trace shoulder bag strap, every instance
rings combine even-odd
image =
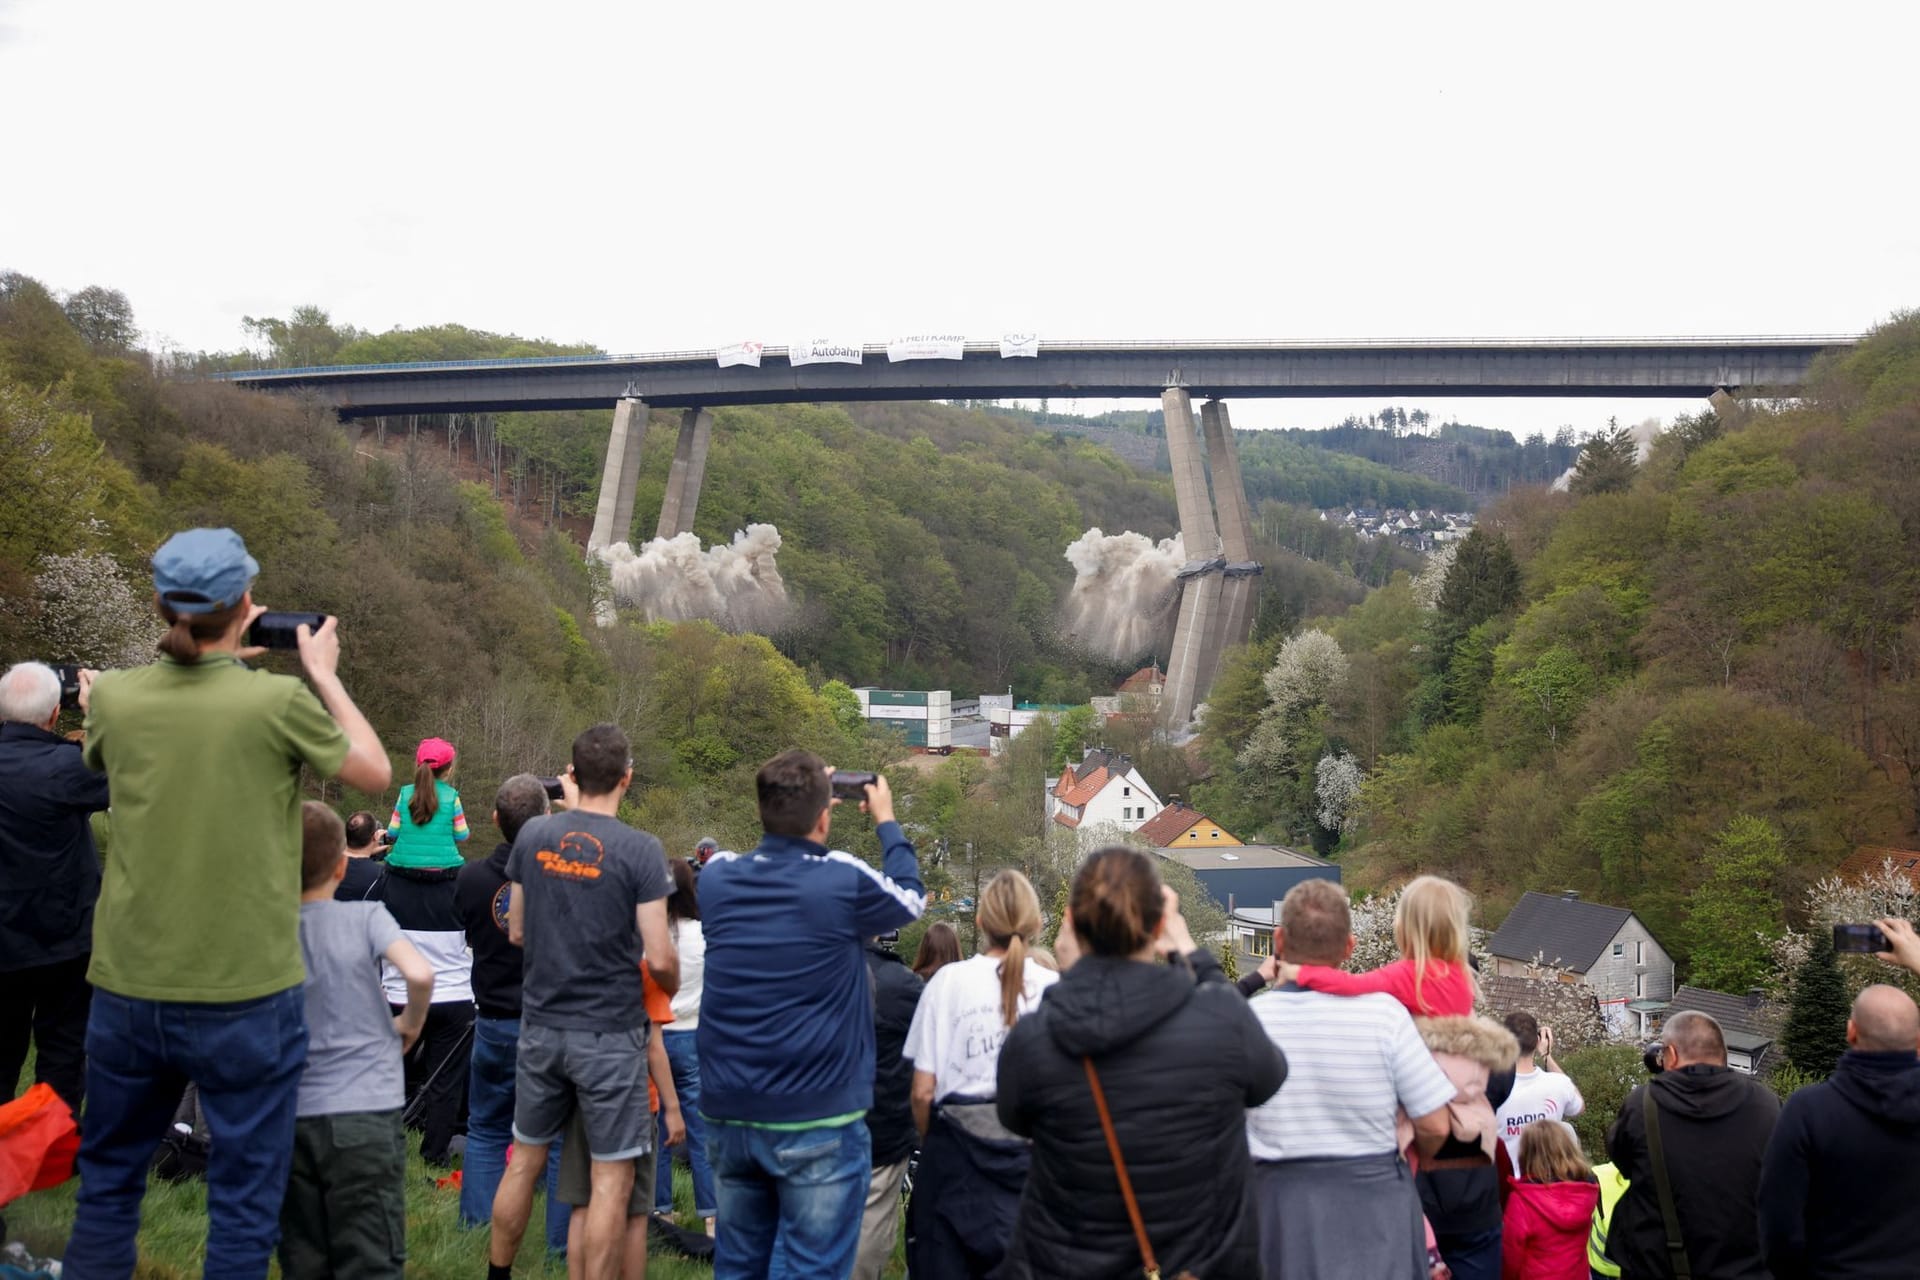
[[[1664,1222],[1667,1248],[1675,1280],[1691,1280],[1690,1267],[1681,1234],[1676,1205],[1665,1159],[1658,1119],[1659,1110],[1650,1083],[1643,1087],[1643,1112],[1650,1156],[1659,1204]]]
[[[1141,1256],[1146,1280],[1161,1280],[1160,1272],[1129,1177],[1101,1085],[1090,1056],[1084,1056],[1083,1062],[1110,1155],[1114,1165],[1119,1185]]]

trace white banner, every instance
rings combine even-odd
[[[1039,354],[1039,338],[1037,334],[1025,333],[1010,333],[1002,335],[1000,342],[1000,353],[1002,358],[1036,358]]]
[[[723,368],[741,365],[756,367],[760,366],[764,344],[755,340],[728,344],[718,349],[716,355],[718,367]]]
[[[876,704],[870,704],[867,710],[867,718],[872,719],[922,720],[928,719],[926,706],[907,706]]]
[[[933,335],[895,338],[888,343],[888,357],[890,362],[932,359],[963,360],[966,338],[962,335]]]
[[[796,366],[817,363],[841,363],[858,365],[862,363],[864,346],[861,342],[816,338],[789,343],[788,356],[791,365]]]

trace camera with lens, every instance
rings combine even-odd
[[[1650,1074],[1657,1075],[1664,1073],[1664,1058],[1666,1047],[1662,1041],[1655,1041],[1644,1046],[1642,1053],[1643,1065]]]

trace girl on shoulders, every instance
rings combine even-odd
[[[457,846],[469,838],[470,833],[459,795],[450,782],[457,756],[452,744],[441,738],[429,738],[418,744],[414,782],[402,788],[388,825],[391,844],[387,866],[417,869],[458,868],[464,860]]]
[[[1469,1016],[1473,1011],[1475,988],[1467,957],[1470,900],[1465,891],[1451,881],[1435,876],[1420,876],[1404,888],[1395,911],[1394,934],[1401,959],[1360,975],[1325,966],[1276,964],[1275,986],[1291,981],[1303,989],[1345,996],[1378,993],[1390,994],[1415,1016]]]

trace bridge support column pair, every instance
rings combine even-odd
[[[618,400],[602,474],[595,519],[588,541],[589,552],[632,539],[633,512],[642,450],[650,413],[645,402],[631,397]],[[668,538],[692,530],[710,445],[712,421],[708,409],[684,410],[655,537]]]
[[[1203,459],[1195,429],[1190,396],[1184,388],[1168,388],[1162,396],[1168,452],[1174,478],[1179,521],[1188,560],[1180,572],[1181,602],[1162,700],[1162,718],[1170,728],[1182,728],[1211,687],[1223,650],[1249,639],[1260,565],[1252,559],[1250,516],[1226,405],[1210,401],[1201,411],[1207,458]],[[1207,462],[1212,463],[1212,493],[1208,489]]]

